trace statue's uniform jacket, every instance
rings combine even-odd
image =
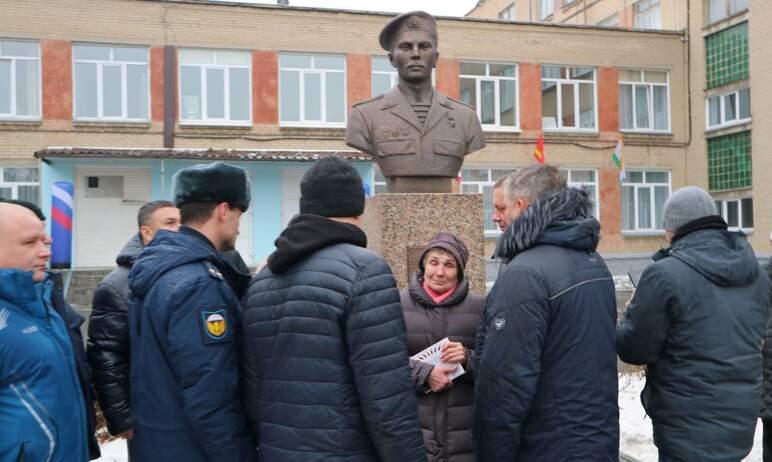
[[[372,155],[385,177],[399,176],[456,177],[462,165],[464,156],[485,147],[485,140],[474,108],[434,90],[431,107],[422,127],[413,109],[396,85],[388,93],[354,105],[349,115],[345,142],[350,146]]]

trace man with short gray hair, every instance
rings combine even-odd
[[[751,451],[761,403],[762,371],[762,351],[767,323],[769,299],[767,278],[759,266],[752,248],[742,233],[728,231],[726,222],[717,212],[713,198],[702,189],[693,186],[680,189],[671,195],[664,207],[664,229],[671,246],[654,254],[654,262],[644,272],[629,306],[617,328],[617,345],[619,357],[625,362],[647,366],[647,384],[641,397],[643,405],[653,422],[654,441],[658,448],[660,462],[703,462],[740,461]]]
[[[506,219],[510,222],[498,242],[496,256],[507,262],[489,295],[477,341],[474,435],[478,460],[530,462],[575,461],[618,462],[618,418],[616,353],[614,344],[616,309],[613,280],[603,260],[595,250],[599,241],[600,223],[591,216],[593,205],[586,191],[567,187],[558,170],[550,165],[535,165],[513,173],[506,187]]]

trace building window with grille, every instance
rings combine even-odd
[[[517,64],[507,64],[461,62],[460,67],[460,99],[475,108],[483,129],[488,130],[518,130],[518,105]]]
[[[722,86],[737,81],[747,80],[749,76],[749,56],[748,23],[745,22],[712,34],[705,38],[707,88],[710,89]]]
[[[40,120],[41,106],[40,52],[38,43],[31,41],[5,40],[0,39],[0,119],[15,119]]]
[[[716,204],[718,212],[726,221],[731,231],[742,231],[746,233],[752,232],[754,227],[753,206],[753,198],[742,198],[740,199],[717,200]]]
[[[461,171],[461,193],[483,193],[484,229],[486,235],[491,236],[497,235],[500,232],[497,225],[492,221],[493,211],[493,189],[495,182],[513,171],[511,168],[463,168]]]
[[[311,55],[288,53],[280,55],[280,121],[283,126],[345,127],[346,114],[346,84],[345,57],[337,55]]]
[[[597,124],[596,97],[596,73],[594,68],[588,67],[572,67],[545,65],[542,68],[542,124],[545,131],[596,131]]]
[[[640,0],[634,4],[634,27],[642,29],[660,29],[662,28],[660,0]]]
[[[596,170],[590,169],[560,169],[559,171],[561,176],[565,179],[568,187],[586,190],[593,204],[593,216],[599,219],[599,198],[597,178],[597,174]]]
[[[195,124],[236,125],[247,126],[251,124],[251,55],[249,51],[198,49],[181,49],[179,53],[180,87],[180,123]]]
[[[35,204],[39,204],[39,170],[35,167],[0,167],[0,198],[27,201]]]
[[[497,14],[498,19],[506,21],[515,21],[516,19],[515,3],[513,2],[503,9]]]
[[[706,122],[707,130],[712,130],[724,128],[747,123],[751,121],[750,102],[750,88],[745,88],[729,92],[717,94],[710,96],[706,99]]]
[[[751,131],[745,131],[708,139],[708,179],[710,191],[719,191],[752,188]]]
[[[624,131],[643,132],[670,132],[669,74],[663,71],[625,70],[620,70],[619,77],[619,86],[620,90],[619,107],[620,129]]]
[[[708,23],[711,24],[736,15],[748,9],[748,0],[706,0],[708,7]]]
[[[554,0],[540,0],[540,16],[543,21],[551,17],[554,13]]]
[[[663,232],[663,217],[664,205],[671,192],[670,179],[670,172],[656,171],[628,171],[626,178],[622,185],[622,226],[623,232],[635,233],[640,232]]]
[[[95,44],[75,44],[73,48],[74,116],[75,120],[114,121],[134,121],[145,122],[149,120],[149,101],[150,97],[148,57],[148,47],[99,45]]]

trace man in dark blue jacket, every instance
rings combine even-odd
[[[0,430],[0,462],[32,461],[83,462],[99,456],[99,449],[94,436],[94,411],[90,380],[80,329],[83,319],[64,301],[60,276],[47,272],[51,241],[45,232],[44,217],[35,205],[24,203],[7,203],[0,201],[0,320]]]
[[[617,329],[617,345],[620,358],[629,363],[647,365],[646,386],[641,396],[642,403],[652,420],[655,444],[658,448],[660,462],[722,462],[742,460],[751,450],[762,400],[762,347],[766,333],[769,305],[768,281],[744,235],[727,231],[727,223],[717,214],[714,199],[699,187],[685,187],[673,193],[664,206],[664,228],[671,247],[655,254],[654,261],[643,273],[634,296]]]
[[[613,280],[603,260],[595,250],[599,240],[600,224],[591,215],[593,207],[586,191],[567,187],[555,166],[536,165],[513,173],[506,187],[510,223],[498,241],[497,256],[507,262],[489,295],[477,341],[474,434],[478,460],[482,462],[619,462],[618,443],[619,437],[617,391],[618,386],[615,344],[616,305]]]
[[[240,312],[238,300],[249,283],[249,276],[237,271],[223,260],[219,252],[233,248],[238,234],[240,216],[247,210],[250,197],[249,182],[244,169],[223,163],[197,165],[181,170],[174,178],[174,202],[180,209],[182,226],[179,232],[160,231],[136,262],[129,276],[130,286],[134,299],[130,306],[130,379],[131,405],[134,414],[132,456],[141,461],[230,462],[252,461],[256,459],[256,448],[248,432],[241,408],[237,340],[240,334]]]
[[[417,462],[426,460],[417,417],[417,404],[410,381],[405,326],[399,296],[392,273],[383,258],[366,249],[366,236],[357,224],[364,209],[364,194],[361,178],[352,166],[339,158],[325,158],[314,164],[305,174],[301,183],[300,211],[276,241],[277,250],[269,257],[267,266],[254,278],[245,301],[243,351],[245,403],[251,429],[260,446],[260,460],[268,462]]]

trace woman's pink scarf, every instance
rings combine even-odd
[[[432,299],[437,305],[441,303],[452,295],[458,285],[456,284],[444,293],[440,294],[431,289],[428,285],[426,281],[423,282],[423,287],[425,291]]]

